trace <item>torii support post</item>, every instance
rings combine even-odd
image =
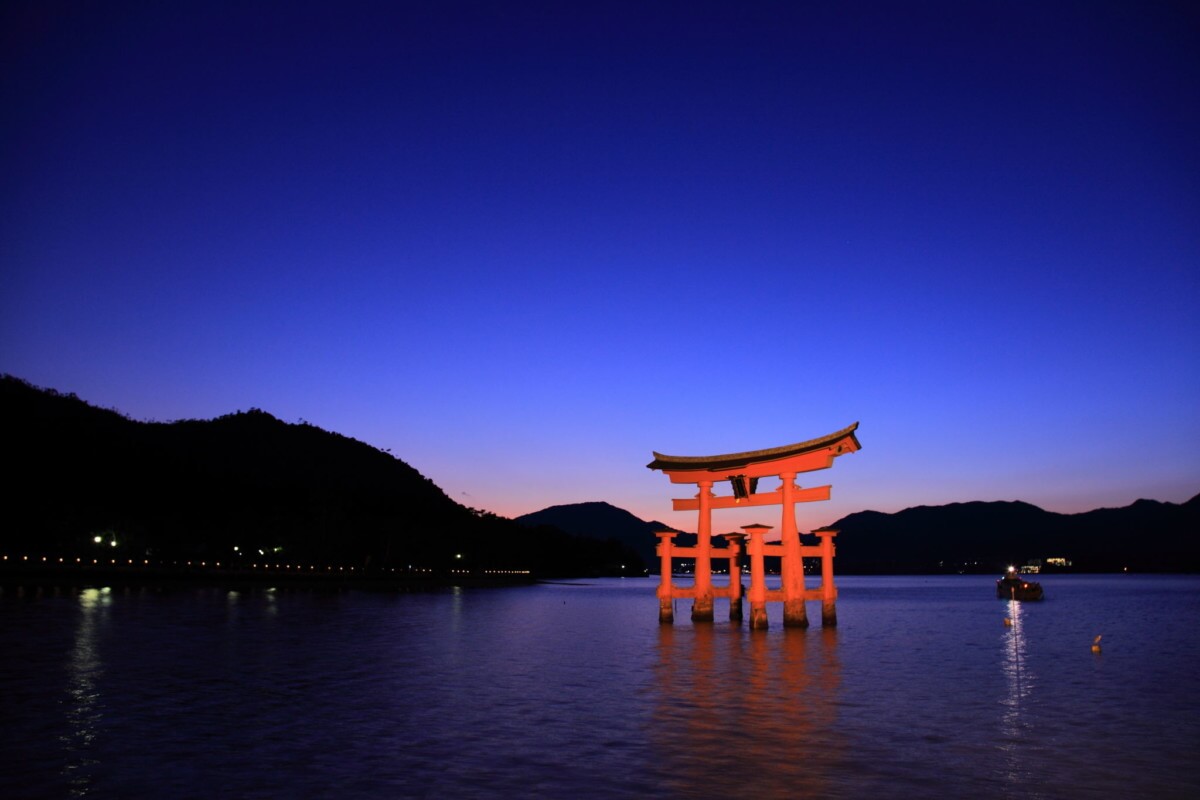
[[[765,578],[764,547],[764,534],[771,526],[755,525],[742,526],[749,538],[748,551],[750,558],[751,580],[749,593],[750,607],[750,630],[764,630],[768,628],[768,620],[766,608],[767,592]]]
[[[674,531],[657,531],[656,535],[659,539],[657,548],[660,561],[660,582],[657,593],[660,604],[659,620],[660,624],[673,624],[672,547]]]
[[[732,532],[724,535],[728,543],[729,557],[729,619],[740,623],[743,618],[742,598],[743,594],[743,587],[741,583],[740,558],[746,534]]]
[[[834,583],[833,561],[835,553],[833,539],[838,534],[838,530],[830,528],[824,528],[814,531],[820,541],[822,581],[821,586],[822,614],[822,627],[836,627],[837,623],[836,604],[837,591]]]

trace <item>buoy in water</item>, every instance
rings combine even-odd
[[[1004,625],[1007,627],[1011,627],[1013,626],[1013,622],[1011,618],[1006,617],[1005,619],[1004,617]]]
[[[1094,653],[1101,653],[1101,641],[1102,635],[1097,635],[1094,640],[1091,646],[1091,651]]]

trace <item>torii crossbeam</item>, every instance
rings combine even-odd
[[[795,503],[830,499],[830,486],[802,488],[795,484],[796,474],[832,467],[835,457],[860,450],[856,424],[814,440],[769,449],[715,456],[667,456],[654,451],[654,460],[646,467],[666,473],[673,483],[698,485],[697,497],[673,500],[674,510],[698,510],[697,543],[695,547],[676,547],[673,543],[674,531],[658,531],[661,578],[659,587],[660,623],[673,623],[673,599],[692,597],[692,621],[712,621],[714,596],[729,597],[731,619],[741,620],[742,588],[738,563],[743,538],[748,537],[747,549],[751,562],[751,629],[767,628],[766,601],[783,600],[785,626],[807,627],[806,599],[821,599],[823,625],[836,626],[836,589],[833,582],[834,528],[814,530],[820,545],[802,546],[796,525]],[[744,534],[725,534],[729,546],[724,553],[713,554],[712,509],[769,505],[782,505],[780,545],[767,544],[763,538],[770,525],[743,525]],[[695,581],[691,587],[675,587],[672,581],[671,557],[695,557]],[[782,589],[766,590],[764,556],[781,555]],[[804,556],[821,558],[822,585],[811,591],[805,588],[803,561]],[[713,557],[730,560],[730,586],[713,588],[711,564]],[[777,477],[782,481],[779,490],[759,494],[756,490],[760,477]],[[729,480],[733,494],[718,496],[712,492],[713,484]]]

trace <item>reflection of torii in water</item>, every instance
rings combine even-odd
[[[741,586],[737,564],[742,538],[748,536],[747,550],[751,559],[751,628],[767,628],[766,601],[783,600],[785,626],[807,627],[806,599],[822,600],[822,624],[836,626],[836,590],[833,580],[833,538],[838,532],[827,527],[813,532],[821,540],[818,546],[801,545],[794,510],[795,503],[830,499],[830,485],[802,488],[793,483],[797,474],[831,467],[835,457],[861,449],[855,433],[858,423],[818,439],[770,449],[714,456],[667,456],[656,452],[648,468],[663,471],[673,483],[696,484],[700,490],[694,499],[673,499],[674,510],[699,510],[696,547],[674,547],[672,531],[658,531],[661,578],[658,594],[660,602],[660,622],[673,623],[672,599],[693,597],[692,620],[712,621],[714,596],[729,597],[731,619],[741,619]],[[743,526],[744,534],[727,534],[728,550],[714,557],[730,559],[730,586],[715,589],[712,584],[712,536],[711,515],[712,509],[782,504],[781,539],[778,545],[764,543],[764,534],[771,526],[757,525]],[[675,587],[671,580],[671,557],[694,557],[695,579],[692,587]],[[766,590],[764,556],[777,555],[782,557],[782,589]],[[804,587],[803,556],[821,558],[821,586],[811,591]],[[757,493],[759,478],[778,476],[782,486],[773,492]],[[715,482],[730,481],[732,495],[717,496],[711,491]]]

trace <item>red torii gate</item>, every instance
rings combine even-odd
[[[674,531],[658,531],[661,578],[657,594],[660,601],[660,622],[670,624],[674,619],[672,601],[677,598],[693,598],[692,621],[712,621],[714,597],[729,597],[731,619],[742,619],[742,590],[738,560],[744,539],[748,537],[747,549],[751,563],[751,629],[767,628],[766,601],[784,601],[784,626],[807,627],[806,599],[822,600],[822,625],[836,626],[836,588],[833,581],[834,529],[824,528],[813,532],[821,542],[814,546],[802,546],[796,524],[795,503],[830,499],[831,485],[802,488],[794,483],[797,474],[831,467],[835,457],[860,450],[856,423],[842,430],[810,441],[763,450],[703,457],[655,455],[648,467],[668,475],[672,483],[696,484],[700,490],[695,498],[673,500],[674,510],[699,510],[696,547],[678,547],[673,544]],[[782,504],[781,542],[768,545],[763,538],[770,525],[743,525],[744,534],[724,534],[729,546],[724,553],[713,553],[711,515],[712,509]],[[671,557],[694,557],[696,575],[692,587],[673,586]],[[781,555],[782,589],[768,590],[765,583],[764,556]],[[817,589],[806,590],[802,563],[805,556],[821,558],[822,583]],[[713,557],[729,559],[730,584],[726,587],[713,587],[711,565]],[[757,485],[761,477],[780,477],[781,487],[773,492],[757,493]],[[712,493],[713,483],[729,480],[734,494],[718,497]]]

